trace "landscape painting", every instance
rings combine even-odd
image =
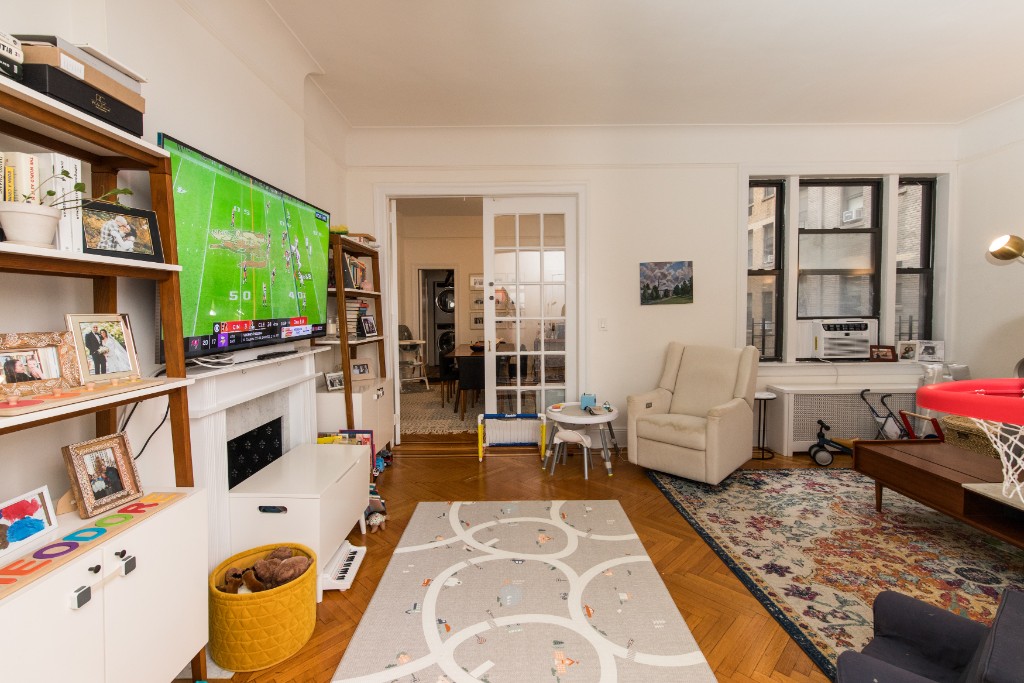
[[[673,262],[652,262],[640,263],[640,305],[683,304],[693,303],[693,261],[675,261]]]

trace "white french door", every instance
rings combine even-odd
[[[576,395],[577,276],[576,271],[576,196],[548,196],[541,197],[484,198],[484,266],[485,410],[489,413],[542,413],[546,407]]]

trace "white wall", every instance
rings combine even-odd
[[[1024,236],[1024,211],[1019,200],[1024,186],[1024,101],[1018,101],[968,122],[962,130],[958,222],[961,228],[955,242],[957,276],[954,290],[952,335],[964,349],[969,350],[970,363],[975,376],[990,377],[1013,377],[1014,368],[1024,355],[1024,262],[998,262],[986,256],[987,247],[993,238],[1006,233]]]
[[[499,185],[542,192],[547,185],[578,184],[586,188],[585,225],[581,254],[585,269],[581,355],[586,359],[579,386],[621,405],[627,394],[654,386],[667,340],[730,345],[741,339],[745,288],[746,181],[750,174],[947,173],[955,167],[957,130],[947,126],[695,126],[691,127],[423,129],[356,129],[348,136],[348,224],[381,230],[378,189],[451,186],[468,195],[474,186]],[[640,307],[638,289],[638,263],[657,260],[693,260],[695,275],[695,303],[669,307]],[[609,320],[608,332],[597,329],[600,318]]]
[[[147,103],[144,138],[155,143],[157,131],[168,133],[262,179],[330,211],[336,222],[343,222],[345,212],[342,155],[347,125],[311,80],[317,67],[302,48],[281,31],[278,17],[263,3],[223,0],[213,3],[185,0],[0,0],[4,32],[57,34],[73,42],[94,44],[148,78],[142,89]],[[56,498],[69,487],[59,447],[93,437],[93,419],[83,418],[4,437],[0,442],[0,456],[6,468],[0,481],[0,501],[46,483]],[[0,290],[20,292],[0,302],[0,332],[64,329],[64,313],[92,310],[91,288],[86,280],[0,275]],[[147,283],[121,282],[120,307],[131,316],[143,367],[153,371],[154,317],[153,287]],[[139,462],[144,487],[171,480],[168,428],[164,425]],[[157,400],[142,404],[127,429],[133,446],[138,449],[162,418],[165,402]],[[131,184],[137,193],[124,203],[148,207],[148,182],[133,174],[122,176],[121,184]]]

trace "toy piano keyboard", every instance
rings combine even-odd
[[[351,587],[357,571],[366,552],[366,547],[351,545],[346,539],[331,559],[321,576],[323,590],[346,590]]]

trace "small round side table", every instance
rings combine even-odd
[[[767,431],[767,417],[766,412],[767,402],[773,400],[778,397],[775,393],[767,391],[757,391],[754,397],[758,405],[758,449],[760,452],[760,456],[752,456],[752,459],[765,460],[774,458],[775,453],[765,446]]]

